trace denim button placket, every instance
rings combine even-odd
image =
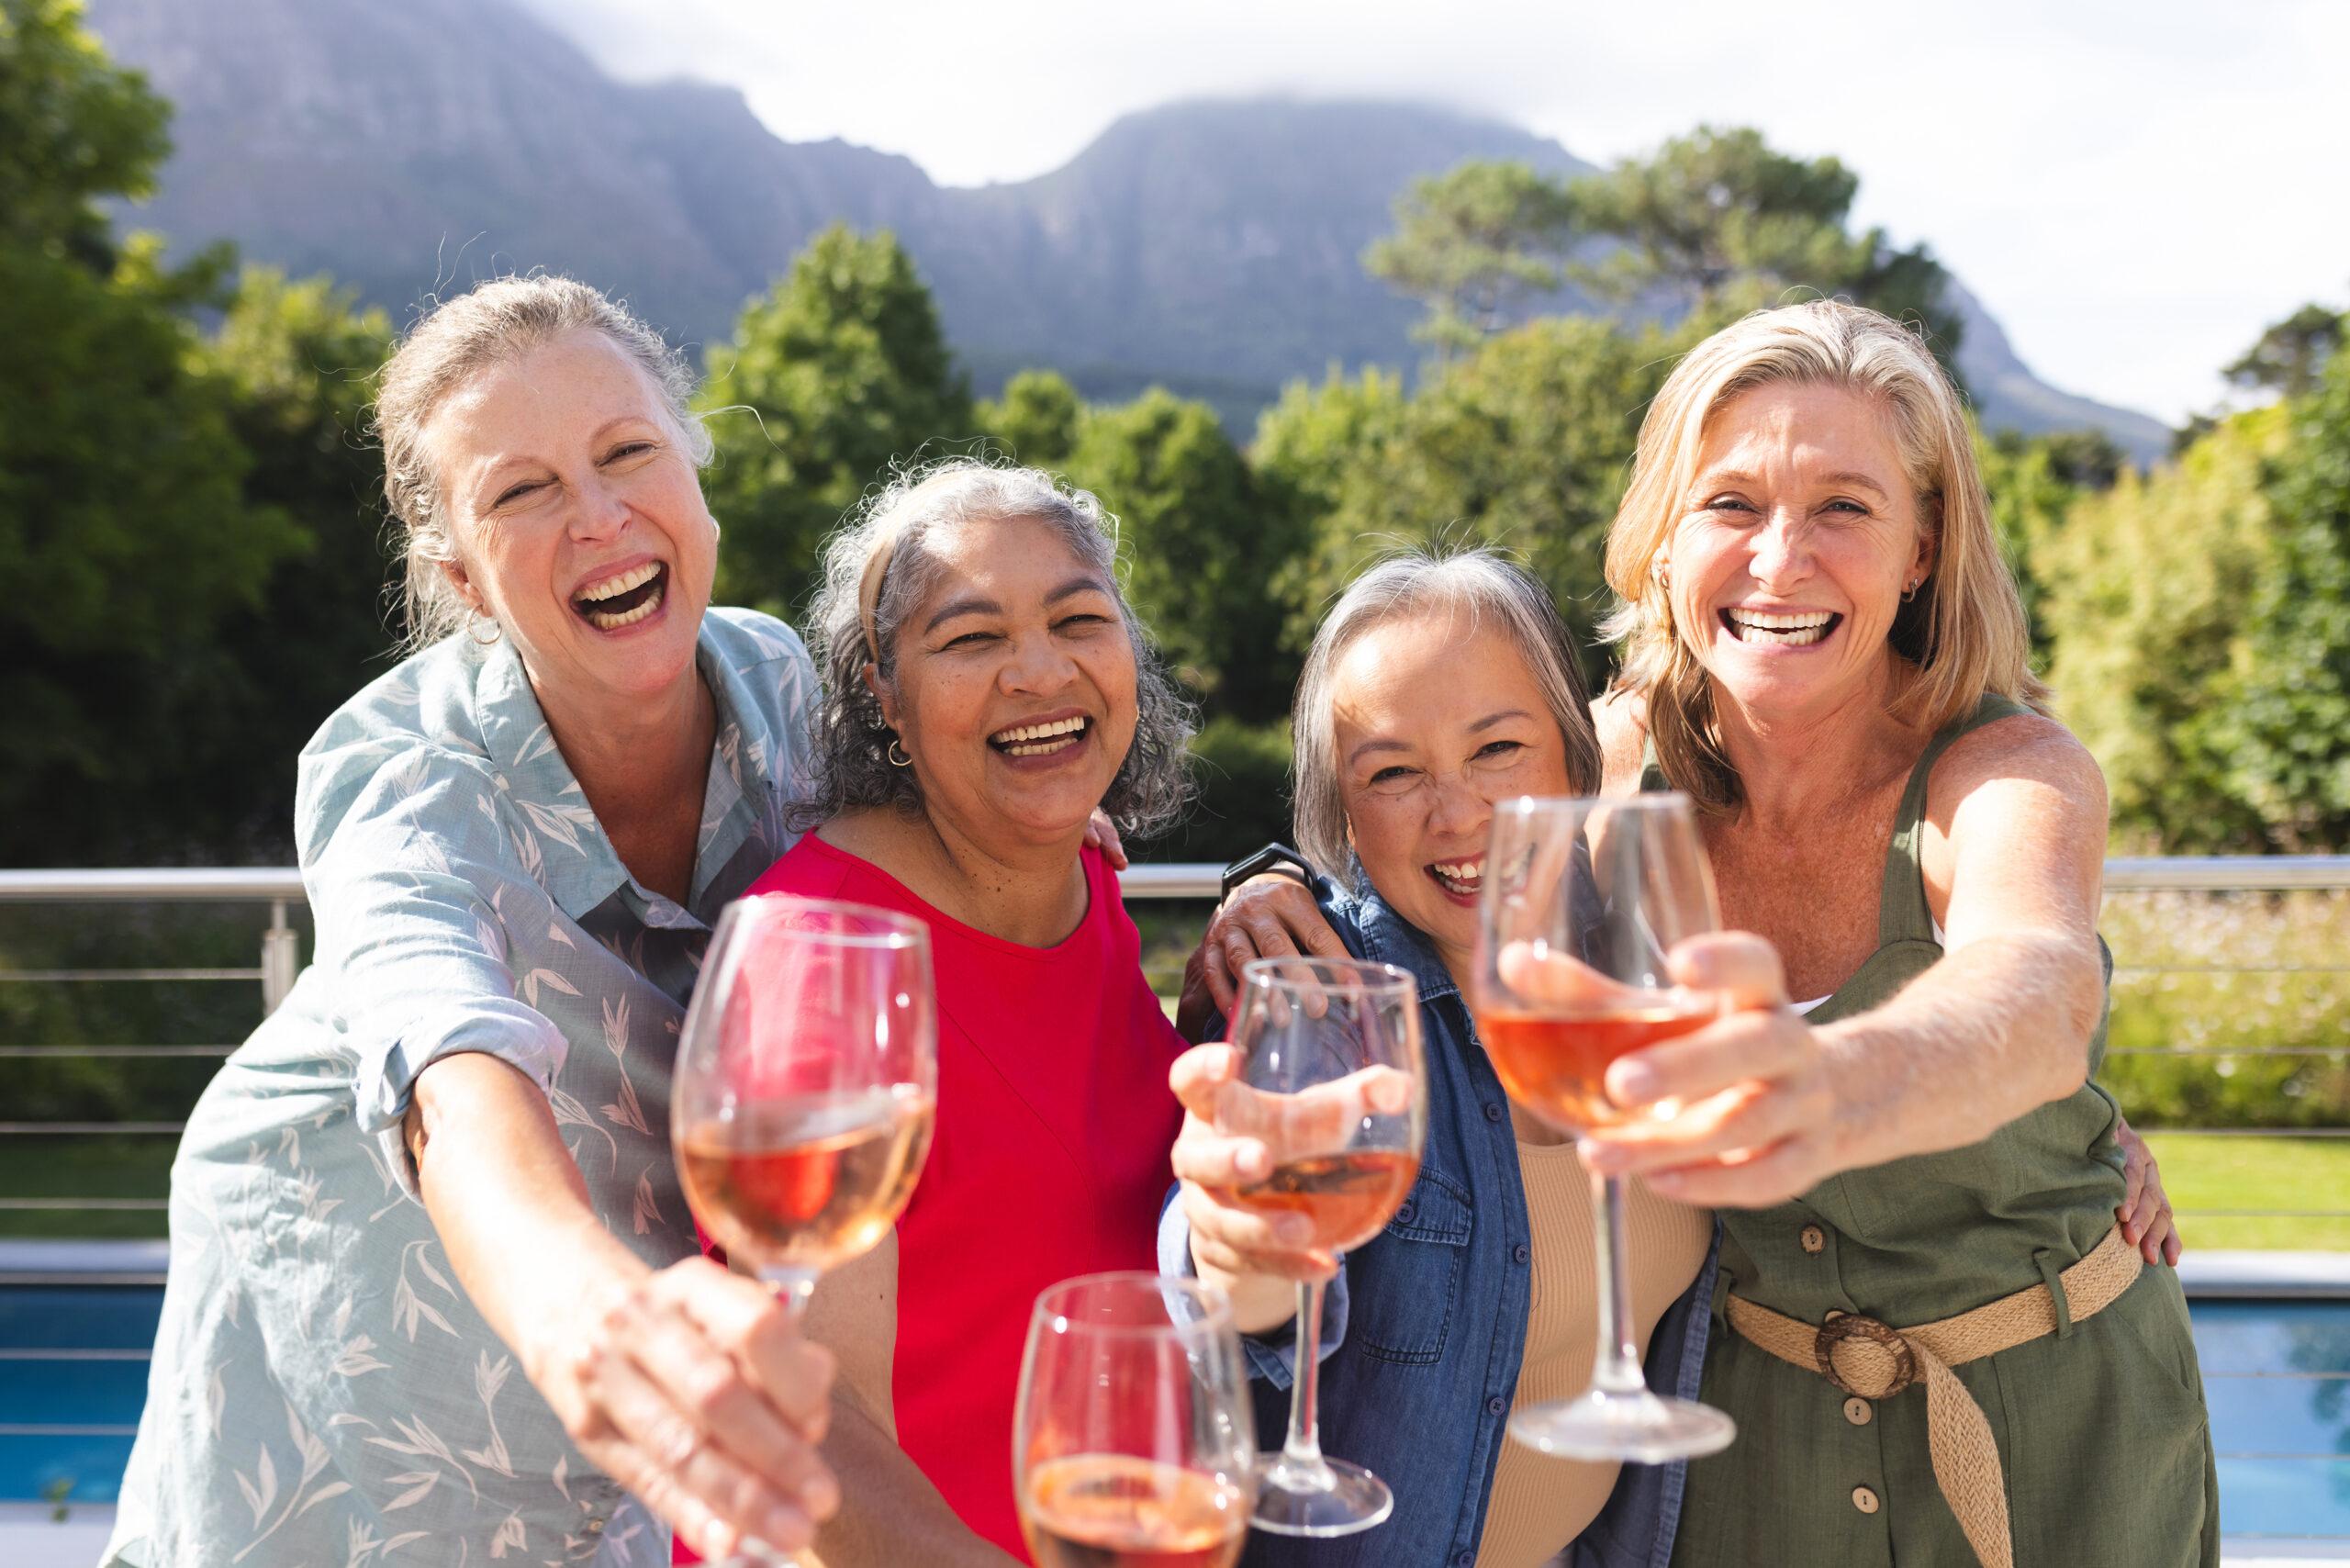
[[[1512,1256],[1515,1262],[1523,1266],[1530,1261],[1530,1249],[1525,1242],[1514,1246]]]
[[[1500,1104],[1494,1103],[1486,1103],[1483,1108],[1485,1117],[1489,1123],[1498,1123],[1504,1119],[1505,1112]]]

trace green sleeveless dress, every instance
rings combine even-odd
[[[1725,1238],[1702,1396],[1740,1423],[1730,1449],[1690,1464],[1674,1568],[1970,1568],[1975,1560],[1930,1469],[1922,1386],[1878,1402],[1848,1397],[1821,1376],[1781,1361],[1740,1338],[1720,1316],[1726,1292],[1814,1324],[1841,1310],[1904,1327],[1942,1318],[2055,1278],[2106,1237],[2124,1191],[2113,1101],[2093,1084],[2029,1113],[1973,1147],[1903,1159],[1830,1178],[1796,1201],[1760,1210],[1724,1210]],[[2220,1556],[2216,1473],[2186,1305],[2175,1270],[2152,1266],[2104,1311],[2053,1335],[1955,1369],[1988,1419],[2001,1453],[2018,1568],[2211,1568]],[[1927,902],[1919,853],[1930,774],[1947,745],[1974,728],[2026,710],[1991,695],[1971,714],[1932,737],[1908,782],[1884,870],[1877,949],[1808,1019],[1827,1024],[1884,1003],[1943,956]],[[2105,1049],[2103,1019],[2087,1047],[2093,1075]],[[1641,788],[1666,788],[1651,754]]]

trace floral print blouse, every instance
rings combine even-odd
[[[700,629],[697,659],[719,715],[689,901],[684,907],[638,884],[619,860],[561,755],[511,644],[445,640],[375,681],[329,720],[300,757],[297,834],[318,949],[286,1001],[228,1061],[190,1117],[173,1170],[169,1279],[145,1406],[106,1564],[372,1568],[384,1563],[667,1563],[668,1530],[584,1459],[451,1274],[397,1135],[418,1074],[443,1055],[482,1050],[512,1064],[543,1086],[597,1212],[612,1233],[655,1268],[694,1253],[697,1238],[675,1174],[668,1131],[669,1078],[684,1007],[718,912],[789,846],[783,810],[803,786],[815,673],[798,637],[768,616],[713,608]]]

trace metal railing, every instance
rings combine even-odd
[[[0,969],[0,983],[181,982],[241,981],[258,984],[263,1014],[281,1004],[299,970],[299,935],[290,923],[295,906],[306,899],[299,873],[292,868],[0,871],[0,904],[266,904],[270,915],[252,967]],[[2106,862],[2107,892],[2270,892],[2350,890],[2350,856],[2321,857],[2116,857]],[[1121,879],[1131,901],[1213,900],[1218,893],[1221,868],[1209,863],[1137,863]],[[0,1060],[69,1057],[124,1059],[226,1057],[231,1044],[72,1045],[0,1041]],[[0,1137],[106,1134],[176,1136],[182,1121],[0,1121]],[[0,1193],[0,1210],[158,1211],[167,1206],[163,1198],[41,1197]],[[2134,1047],[2134,1054],[2331,1056],[2338,1048],[2322,1046]],[[2211,1210],[2180,1212],[2212,1218],[2279,1217],[2350,1219],[2350,1210]],[[2350,1137],[2350,1128],[2208,1128],[2239,1137]]]

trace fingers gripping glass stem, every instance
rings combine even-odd
[[[1243,1204],[1303,1218],[1312,1226],[1311,1247],[1335,1253],[1367,1242],[1393,1217],[1416,1177],[1425,1130],[1425,1084],[1416,991],[1408,974],[1389,965],[1292,958],[1248,964],[1231,1036],[1239,1072],[1219,1105],[1218,1130],[1259,1138],[1267,1149],[1268,1174],[1232,1194]],[[1286,1441],[1261,1467],[1255,1527],[1273,1533],[1315,1537],[1345,1536],[1385,1520],[1394,1506],[1391,1490],[1367,1469],[1324,1456],[1318,1441],[1317,1400],[1324,1283],[1316,1278],[1299,1285],[1294,1387]]]
[[[1576,1133],[1647,1114],[1616,1104],[1606,1089],[1606,1070],[1617,1058],[1701,1026],[1719,1011],[1716,998],[1683,991],[1671,980],[1669,958],[1675,948],[1718,927],[1710,871],[1688,801],[1675,794],[1610,800],[1525,798],[1497,806],[1489,844],[1472,997],[1482,1039],[1513,1100],[1554,1128]],[[1634,1335],[1622,1180],[1593,1178],[1599,1338],[1592,1386],[1572,1401],[1522,1407],[1511,1417],[1511,1435],[1546,1453],[1578,1459],[1657,1462],[1717,1451],[1735,1436],[1730,1418],[1700,1404],[1661,1398],[1646,1387]]]

